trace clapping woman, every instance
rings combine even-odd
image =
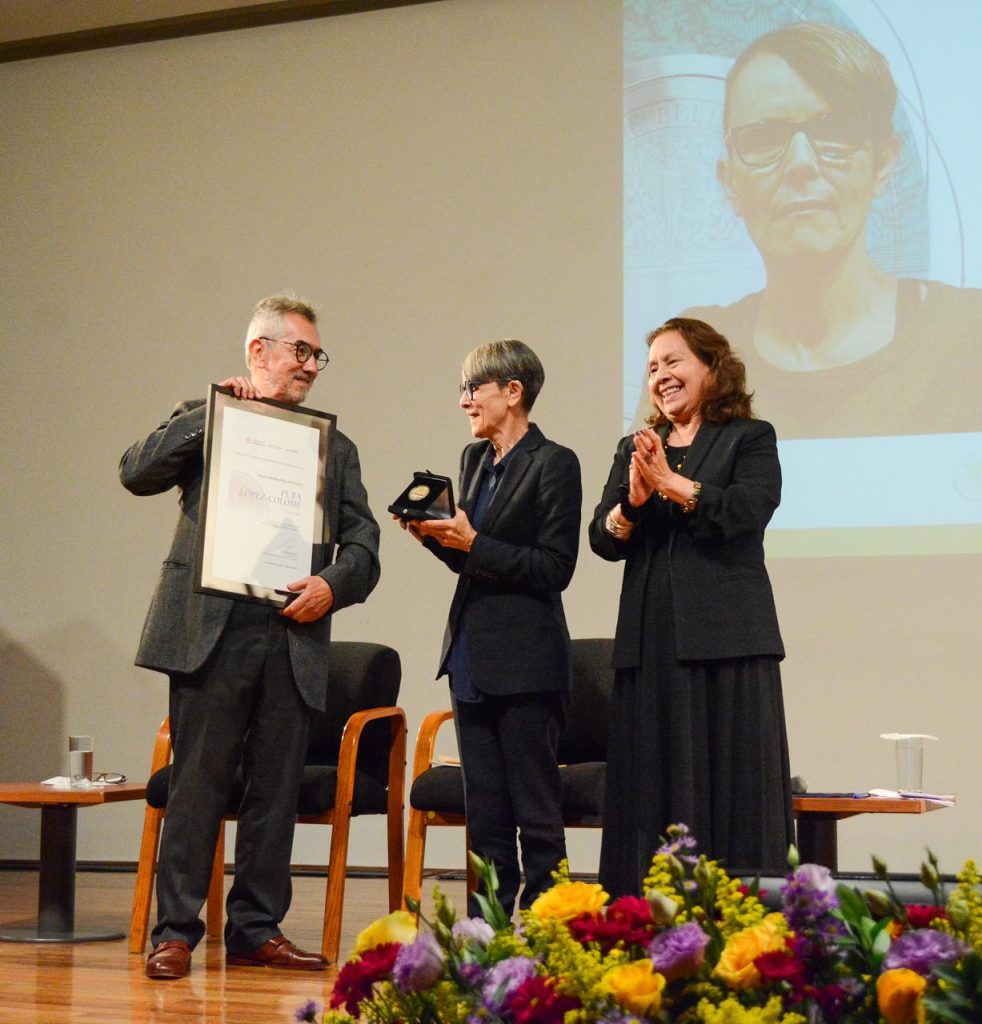
[[[676,317],[649,334],[648,388],[653,410],[645,428],[620,440],[604,491],[589,528],[591,548],[604,559],[625,562],[615,643],[615,693],[612,712],[600,880],[613,896],[636,892],[669,823],[688,824],[702,851],[734,868],[781,870],[792,838],[791,794],[780,668],[784,650],[764,560],[763,533],[780,500],[781,476],[775,434],[770,424],[753,418],[743,365],[720,334],[702,321]]]

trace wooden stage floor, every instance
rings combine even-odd
[[[328,1001],[336,971],[309,973],[225,967],[221,939],[204,939],[195,952],[190,977],[175,982],[150,981],[143,973],[145,957],[128,954],[126,940],[69,944],[32,944],[0,942],[0,1024],[174,1024],[199,1021],[220,1024],[294,1024],[296,1008],[311,998],[323,1004]],[[79,872],[77,881],[76,922],[79,927],[94,925],[125,932],[128,928],[135,873]],[[283,924],[285,934],[304,949],[319,949],[325,885],[324,877],[295,877],[292,909]],[[343,958],[349,955],[356,933],[387,911],[386,882],[382,879],[350,878],[347,883],[341,947]],[[36,915],[37,872],[0,870],[0,925],[31,925]],[[464,903],[464,882],[454,880],[439,883],[459,907]],[[424,887],[424,912],[431,907],[432,879]]]

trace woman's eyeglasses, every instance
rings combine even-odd
[[[491,381],[485,380],[467,380],[459,386],[459,395],[462,396],[466,393],[468,400],[472,401],[474,398],[474,391]],[[495,380],[500,386],[519,378],[512,376],[502,378]]]
[[[126,782],[126,775],[121,773],[111,772],[99,772],[93,774],[91,781],[94,783],[115,784],[120,784]]]

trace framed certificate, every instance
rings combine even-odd
[[[204,481],[198,537],[198,573],[196,591],[284,606],[290,595],[285,586],[312,573],[315,547],[329,541],[325,534],[326,465],[337,416],[300,406],[267,399],[237,399],[231,389],[212,384],[208,395],[204,452]]]

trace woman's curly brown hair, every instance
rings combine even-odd
[[[649,333],[646,340],[648,347],[661,334],[671,331],[678,332],[695,355],[710,368],[711,373],[701,411],[702,418],[708,422],[724,423],[733,419],[753,419],[752,404],[753,393],[746,390],[746,371],[742,360],[733,352],[727,339],[707,323],[696,319],[675,317]],[[647,422],[650,426],[657,427],[669,421],[656,406]]]

